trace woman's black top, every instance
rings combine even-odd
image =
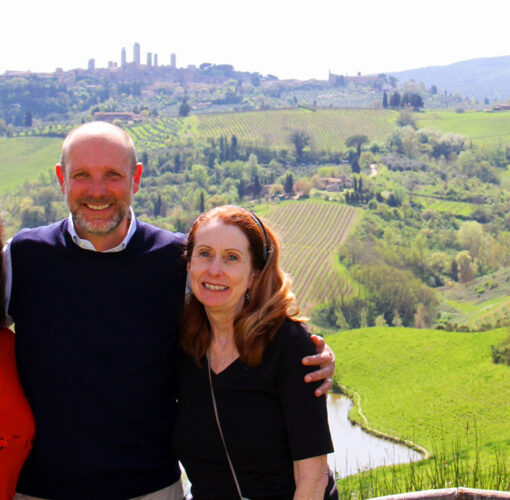
[[[224,437],[244,496],[254,500],[291,500],[294,490],[293,461],[326,454],[333,451],[327,418],[326,400],[324,396],[318,398],[313,394],[319,383],[304,383],[304,375],[314,369],[302,365],[301,361],[304,356],[317,353],[304,324],[286,320],[274,340],[265,350],[262,364],[254,368],[247,367],[239,358],[217,375],[212,372],[212,380]],[[200,369],[187,354],[181,353],[179,364],[179,393],[178,414],[173,435],[174,452],[183,464],[192,484],[193,498],[197,500],[239,499],[221,440],[214,415],[205,358]]]

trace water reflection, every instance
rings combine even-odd
[[[399,463],[403,463],[420,460],[422,456],[417,452],[404,446],[373,436],[362,431],[358,425],[352,425],[348,419],[348,414],[353,404],[346,396],[335,394],[328,394],[328,410],[329,424],[335,449],[335,453],[328,456],[328,461],[331,468],[337,472],[340,477],[344,477],[356,473],[360,470]]]

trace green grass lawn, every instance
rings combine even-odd
[[[53,170],[56,163],[59,162],[62,139],[58,138],[28,137],[24,138],[0,138],[0,195],[23,184],[24,182],[36,179],[43,173],[47,173],[49,169]]]
[[[476,425],[481,463],[488,462],[497,450],[507,450],[510,445],[510,367],[492,364],[490,347],[508,337],[508,329],[499,329],[481,333],[466,333],[387,327],[345,331],[325,337],[337,356],[336,381],[361,395],[361,408],[372,428],[410,440],[433,452],[433,447],[444,439],[448,443],[459,440],[461,453],[472,458],[475,449],[465,442],[466,430],[473,436]]]
[[[475,142],[495,145],[502,143],[510,142],[510,112],[473,112],[457,113],[454,111],[427,111],[423,113],[414,115],[419,128],[430,128],[437,129],[443,132],[450,132],[464,135]]]

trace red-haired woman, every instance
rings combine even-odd
[[[332,477],[328,480],[327,453],[333,451],[328,425],[325,397],[315,398],[313,384],[304,384],[303,377],[311,370],[302,365],[301,358],[316,351],[294,301],[289,279],[279,267],[280,246],[275,233],[250,211],[234,206],[223,206],[202,214],[195,222],[189,234],[186,253],[191,293],[184,312],[181,334],[181,344],[184,351],[179,364],[179,407],[174,433],[174,449],[191,479],[193,500],[226,500],[244,498],[255,500],[319,500],[337,497]]]
[[[3,271],[2,250],[2,223],[0,220],[0,270],[1,274],[0,285],[0,500],[12,500],[15,494],[16,485],[19,473],[31,449],[35,431],[33,416],[20,384],[18,377],[14,348],[14,335],[12,331],[1,326],[5,324],[5,285]]]

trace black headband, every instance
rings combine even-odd
[[[263,233],[264,237],[264,248],[263,255],[264,263],[267,263],[269,256],[269,249],[270,251],[268,235],[262,222],[253,212],[248,210],[248,211],[256,223]]]
[[[264,236],[264,245],[263,256],[264,264],[266,264],[268,260],[269,256],[270,248],[268,235],[262,222],[255,214],[255,213],[250,210],[237,206],[233,205],[233,206],[242,210],[250,214],[250,215],[262,232]]]

